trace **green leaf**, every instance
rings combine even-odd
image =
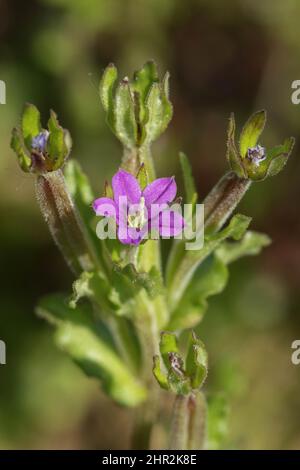
[[[83,298],[87,298],[101,306],[105,312],[112,312],[113,308],[112,304],[107,300],[111,288],[109,283],[106,279],[101,272],[92,272],[83,272],[79,278],[73,283],[73,294],[70,300],[70,304],[69,304],[71,308],[76,308],[78,301]]]
[[[146,133],[145,141],[148,144],[154,141],[164,132],[168,125],[172,117],[173,111],[172,105],[166,96],[159,83],[153,83],[149,92],[146,102],[147,114],[144,122],[144,126]]]
[[[244,127],[241,133],[240,138],[240,154],[242,158],[245,158],[247,153],[248,148],[255,147],[262,132],[264,128],[266,121],[266,110],[262,110],[255,113],[249,118]]]
[[[66,133],[64,129],[60,126],[56,116],[55,112],[51,110],[50,113],[50,118],[48,122],[48,128],[50,133],[47,144],[47,166],[49,171],[53,171],[61,167],[69,153],[70,147],[68,148],[66,141]],[[68,139],[70,138],[68,134]]]
[[[227,159],[231,168],[239,177],[243,178],[247,177],[241,161],[238,150],[236,149],[235,138],[235,120],[233,112],[230,116],[229,121],[227,137]]]
[[[30,152],[31,148],[32,139],[38,135],[41,131],[40,113],[37,108],[33,104],[27,103],[24,108],[23,114],[21,120],[21,128],[25,144]]]
[[[162,332],[161,334],[159,347],[162,358],[165,365],[168,370],[170,369],[170,364],[169,355],[170,353],[174,353],[178,354],[179,353],[177,337],[174,333],[166,332]]]
[[[11,143],[10,143],[12,150],[16,153],[21,169],[25,172],[29,172],[31,167],[31,159],[26,149],[22,138],[20,134],[20,131],[16,128],[14,128],[12,132]]]
[[[196,250],[186,250],[180,259],[176,269],[174,269],[167,280],[168,282],[169,300],[172,308],[175,309],[184,292],[198,267],[218,246],[221,242],[230,237],[236,240],[240,239],[247,229],[251,220],[250,218],[239,214],[232,217],[227,227],[220,231],[214,234],[205,235],[203,248]]]
[[[77,306],[75,310],[70,308],[67,304],[63,296],[53,295],[42,299],[37,308],[37,314],[47,320],[56,327],[55,339],[57,346],[69,355],[72,359],[88,376],[96,378],[101,381],[103,388],[108,395],[118,403],[125,406],[136,406],[146,399],[146,391],[123,363],[121,359],[111,345],[104,336],[102,327],[98,327],[93,318],[93,313],[88,305]]]
[[[104,72],[100,81],[99,88],[99,92],[100,96],[104,109],[108,112],[113,106],[113,97],[114,89],[118,75],[117,69],[114,64],[110,63],[106,68]]]
[[[127,149],[131,149],[137,145],[137,125],[135,117],[134,103],[130,88],[128,79],[124,79],[118,86],[116,92],[114,103],[114,119],[115,127],[114,127],[116,135],[122,143]]]
[[[135,298],[143,288],[145,290],[150,300],[153,300],[163,292],[163,281],[160,273],[154,266],[149,273],[138,273],[132,264],[128,264],[123,269],[115,265],[112,272],[112,283],[111,281],[112,288],[109,296],[111,301],[114,303],[116,311],[119,315],[129,315],[135,308]]]
[[[224,441],[227,435],[228,431],[228,421],[229,409],[228,404],[226,399],[223,395],[217,394],[208,397],[208,422],[207,445],[209,450],[217,450],[221,448]]]
[[[184,183],[186,198],[185,202],[189,204],[193,204],[197,199],[197,197],[198,197],[194,179],[192,173],[192,169],[190,165],[189,161],[186,155],[182,152],[180,152],[179,155],[181,167],[183,175]]]
[[[206,349],[202,341],[198,339],[194,332],[191,332],[190,337],[190,343],[188,352],[186,360],[186,373],[190,378],[192,388],[196,390],[200,388],[203,384],[207,376],[208,366],[208,357]]]
[[[177,307],[173,313],[167,328],[171,330],[178,330],[192,328],[196,326],[201,320],[207,308],[207,301],[208,297],[218,294],[224,290],[228,280],[228,270],[223,261],[213,254],[209,257],[198,267],[192,280]]]
[[[267,235],[260,233],[252,231],[247,231],[243,238],[239,241],[232,242],[224,241],[216,251],[218,258],[222,260],[226,265],[244,256],[251,256],[259,254],[263,248],[268,246],[271,242],[271,239]]]
[[[169,390],[169,385],[167,377],[161,368],[160,358],[157,354],[153,359],[153,373],[155,378],[162,389]]]

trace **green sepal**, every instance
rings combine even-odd
[[[153,359],[153,374],[158,383],[162,389],[169,390],[170,388],[166,374],[162,371],[160,358],[157,354]]]
[[[104,72],[100,81],[99,88],[99,92],[102,104],[106,112],[113,106],[114,89],[118,76],[117,69],[114,64],[110,63],[106,68]]]
[[[170,367],[170,362],[169,357],[170,353],[174,353],[178,354],[179,353],[178,344],[177,338],[175,334],[170,332],[162,332],[160,337],[160,341],[159,346],[161,356],[166,367],[168,370]]]
[[[155,62],[150,60],[144,64],[142,68],[134,73],[133,81],[132,86],[135,94],[137,94],[137,100],[139,104],[138,114],[138,118],[140,122],[144,121],[146,113],[147,113],[145,105],[148,94],[153,83],[158,82],[159,79],[158,74],[157,66]]]
[[[138,133],[137,132],[137,125],[135,115],[134,102],[128,79],[123,79],[119,84],[116,90],[114,102],[114,130],[117,136],[126,149],[134,148],[137,144]]]
[[[16,154],[21,168],[24,172],[30,172],[31,166],[31,159],[29,154],[28,153],[21,135],[19,129],[15,128],[12,131],[12,135],[10,145],[12,149]]]
[[[139,183],[141,189],[144,190],[149,183],[149,179],[147,171],[145,166],[143,162],[140,167],[137,175],[137,179]]]
[[[259,138],[264,128],[266,121],[266,110],[262,110],[254,113],[248,120],[244,126],[242,131],[240,135],[240,140],[239,144],[240,148],[240,154],[242,159],[246,158],[247,150],[256,146]]]
[[[26,102],[23,112],[21,120],[21,129],[24,141],[26,146],[29,151],[31,151],[31,147],[32,139],[38,135],[42,131],[41,124],[40,113],[36,106]]]
[[[198,339],[194,332],[191,332],[190,337],[190,343],[188,352],[186,360],[186,373],[190,378],[192,388],[196,389],[200,388],[203,384],[207,376],[208,366],[208,357],[206,349],[202,341]]]
[[[173,108],[171,103],[167,97],[162,87],[159,83],[153,83],[151,87],[148,95],[146,101],[146,105],[147,113],[146,111],[144,122],[141,123],[145,130],[145,143],[149,144],[154,141],[164,132],[168,125],[172,117],[173,112]]]
[[[64,163],[66,159],[70,152],[72,143],[69,133],[60,126],[55,112],[52,109],[50,112],[50,117],[48,122],[49,136],[46,149],[47,149],[47,153],[46,164],[48,171],[54,171],[61,167]]]
[[[227,135],[227,159],[232,170],[241,178],[246,178],[247,176],[243,166],[242,160],[240,158],[239,153],[236,147],[235,140],[235,120],[234,115],[235,114],[231,113],[229,120]]]

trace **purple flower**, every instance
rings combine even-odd
[[[43,131],[39,133],[36,137],[33,138],[31,143],[32,149],[39,151],[39,152],[44,153],[46,149],[47,141],[48,141],[49,133],[47,130],[43,130]]]
[[[174,177],[159,178],[155,180],[142,191],[136,178],[133,175],[121,169],[112,177],[113,199],[105,197],[94,200],[93,207],[97,215],[114,218],[118,227],[118,238],[123,244],[137,245],[151,233],[150,238],[158,238],[159,235],[167,238],[179,235],[183,230],[185,223],[181,214],[170,207],[169,204],[175,199],[177,188]]]

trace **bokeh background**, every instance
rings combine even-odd
[[[168,68],[171,73],[171,92],[175,110],[174,118],[168,130],[155,146],[154,151],[159,175],[179,174],[178,151],[184,150],[191,160],[201,198],[226,170],[225,149],[227,118],[233,110],[240,125],[255,109],[267,108],[269,120],[263,143],[278,144],[289,135],[300,136],[300,107],[291,103],[291,82],[300,78],[300,1],[294,0],[121,0],[0,0],[0,78],[7,84],[7,105],[0,105],[0,237],[1,255],[0,336],[7,344],[7,366],[0,366],[0,448],[127,448],[132,414],[110,403],[94,382],[88,379],[54,346],[50,328],[34,316],[34,306],[41,295],[59,290],[69,290],[72,279],[49,235],[36,204],[32,177],[21,172],[9,146],[11,128],[17,123],[24,101],[35,102],[47,119],[49,107],[56,110],[63,125],[71,130],[74,142],[73,156],[78,158],[91,179],[96,192],[101,193],[105,178],[110,178],[120,163],[121,147],[106,126],[97,91],[99,78],[105,66],[113,60],[123,75],[129,75],[151,57],[157,61],[162,73]],[[222,447],[249,449],[257,448],[300,449],[300,368],[291,363],[291,342],[300,337],[299,297],[300,257],[299,235],[300,164],[298,144],[287,167],[281,175],[252,187],[239,210],[253,217],[252,228],[267,232],[274,241],[258,258],[245,259],[232,266],[230,282],[225,292],[212,300],[200,330],[210,355],[209,391],[225,391],[230,403],[229,430]]]

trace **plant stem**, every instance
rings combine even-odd
[[[78,275],[85,270],[91,270],[98,266],[98,260],[85,234],[85,229],[80,217],[69,193],[61,170],[57,170],[43,175],[38,176],[36,183],[36,191],[37,199],[46,222],[53,238],[73,272]]]
[[[189,416],[188,433],[188,450],[200,450],[205,447],[206,431],[206,417],[207,413],[205,395],[201,392],[199,392],[195,395],[191,394],[189,398],[188,407]]]
[[[169,450],[186,450],[188,441],[188,408],[189,396],[181,395],[176,395],[173,408],[172,417],[170,436],[169,445]]]
[[[206,197],[204,201],[204,205],[205,227],[206,231],[217,232],[226,222],[249,188],[251,184],[250,180],[240,178],[233,172],[229,172],[223,176]]]

